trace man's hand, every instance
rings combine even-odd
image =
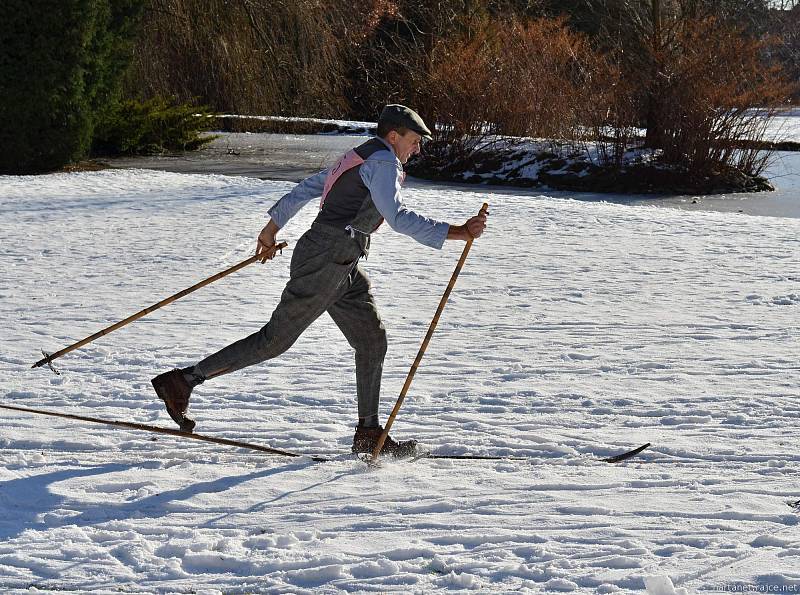
[[[274,249],[276,242],[275,237],[279,229],[277,225],[271,220],[270,220],[260,233],[257,239],[257,244],[255,254],[257,256],[261,256],[260,261],[263,263],[274,258],[276,252]]]
[[[456,226],[451,225],[448,231],[447,239],[457,239],[465,241],[478,238],[482,235],[486,227],[488,212],[484,212],[467,220],[465,224]]]
[[[488,215],[488,210],[467,220],[465,226],[469,235],[474,239],[480,238],[486,227]]]

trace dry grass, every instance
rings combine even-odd
[[[344,115],[345,107],[341,91],[343,83],[337,37],[327,16],[328,3],[321,0],[150,0],[146,13],[143,34],[136,48],[133,69],[128,80],[128,91],[143,98],[170,97],[187,102],[197,99],[215,110],[244,114],[309,115]]]

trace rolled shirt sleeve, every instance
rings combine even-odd
[[[420,215],[405,207],[400,198],[402,176],[399,162],[390,151],[379,151],[366,160],[360,169],[361,179],[370,191],[373,202],[380,213],[393,230],[411,237],[420,243],[438,249],[442,248],[449,229],[449,224]]]
[[[316,174],[303,180],[288,193],[282,197],[269,209],[268,214],[277,226],[281,228],[303,207],[311,200],[322,196],[324,186],[329,170],[324,170]]]

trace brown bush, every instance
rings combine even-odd
[[[505,22],[492,22],[484,29],[455,41],[443,40],[436,44],[431,55],[430,74],[423,101],[435,115],[438,128],[435,146],[447,152],[441,159],[467,158],[474,150],[485,148],[497,136],[537,137],[573,141],[581,139],[587,114],[596,100],[596,79],[603,61],[590,47],[586,38],[567,29],[563,19],[540,19],[526,23],[513,19]]]
[[[769,65],[765,59],[771,40],[750,38],[741,30],[710,18],[685,21],[671,48],[658,57],[661,97],[661,144],[663,161],[684,166],[691,171],[701,173],[728,166],[756,175],[765,167],[769,154],[758,149],[771,115],[787,102],[791,89],[778,65]]]
[[[620,59],[612,54],[607,63],[606,84],[598,86],[598,102],[590,120],[599,155],[604,164],[623,167],[621,156],[630,148],[648,146],[660,161],[680,168],[696,179],[724,175],[734,169],[751,176],[760,175],[772,155],[762,141],[771,117],[786,104],[792,88],[778,65],[768,60],[772,54],[772,39],[754,38],[740,28],[713,18],[686,18],[669,22],[669,34],[658,36],[644,48],[646,54],[638,58],[640,69],[631,69],[631,58]],[[647,129],[645,143],[636,129],[643,126]]]
[[[489,0],[439,0],[435,2],[419,2],[415,0],[356,0],[356,4],[360,4],[365,18],[354,25],[354,35],[344,36],[351,41],[345,49],[344,58],[348,64],[347,78],[349,82],[346,93],[355,117],[377,117],[377,112],[385,103],[401,103],[414,106],[426,120],[433,120],[434,114],[426,103],[433,49],[440,43],[459,38],[485,22]]]
[[[562,20],[541,19],[528,23],[518,22],[494,23],[470,38],[455,42],[444,40],[435,46],[431,59],[431,74],[427,93],[429,101],[435,108],[438,121],[448,126],[455,136],[493,134],[569,139],[574,137],[580,114],[588,97],[587,86],[592,80],[595,56],[582,36],[569,32]]]
[[[781,63],[791,79],[795,81],[800,81],[800,2],[796,0],[780,0],[784,10],[772,12],[770,30],[778,42],[774,55]],[[795,105],[800,105],[800,85],[797,85],[792,96]]]
[[[216,111],[250,114],[342,116],[346,109],[342,94],[343,81],[338,39],[328,15],[328,3],[323,0],[150,0],[147,7],[143,32],[135,51],[134,67],[128,78],[128,94],[142,97],[174,97],[180,101],[191,101],[196,98]]]
[[[601,166],[610,166],[618,170],[623,167],[626,154],[630,149],[640,144],[640,131],[638,127],[639,99],[637,95],[637,86],[623,73],[616,60],[607,58],[595,62],[592,95],[585,105],[586,109],[580,116],[585,125],[583,143],[585,151],[590,160]]]

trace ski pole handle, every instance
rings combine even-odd
[[[483,204],[479,211],[477,216],[479,216],[487,214],[489,206],[488,203],[483,203]],[[471,246],[472,242],[475,238],[473,237],[469,240],[468,241],[468,245]]]

